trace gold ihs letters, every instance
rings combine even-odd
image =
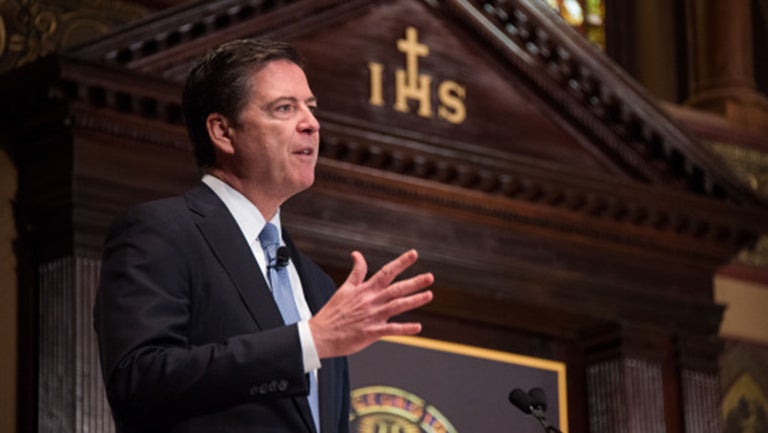
[[[399,51],[405,54],[406,64],[406,70],[399,69],[395,70],[395,102],[393,106],[394,110],[404,113],[410,112],[408,100],[415,100],[418,104],[417,115],[426,118],[434,117],[431,94],[432,88],[432,76],[425,74],[420,74],[418,68],[418,58],[429,56],[429,47],[423,44],[418,43],[418,31],[413,27],[407,27],[406,32],[406,38],[397,40],[397,47]],[[466,109],[464,102],[466,95],[466,88],[453,80],[444,80],[437,86],[438,103],[437,116],[451,123],[458,124],[462,123],[466,117]],[[374,62],[369,62],[370,84],[370,91],[369,104],[376,106],[384,106],[383,83],[384,65]]]

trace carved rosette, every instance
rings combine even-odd
[[[146,8],[119,1],[84,0],[63,2],[55,0],[0,0],[0,73],[25,65],[62,48],[66,48],[107,33],[111,28],[137,19],[147,13]]]

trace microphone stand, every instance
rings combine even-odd
[[[562,433],[559,429],[549,424],[544,414],[547,408],[546,401],[546,397],[543,391],[539,388],[533,388],[526,394],[522,389],[516,388],[509,395],[508,399],[512,404],[525,414],[534,416],[544,428],[545,433]]]
[[[545,433],[563,433],[559,429],[549,424],[544,415],[543,410],[535,408],[531,407],[531,413],[540,423],[544,429]]]

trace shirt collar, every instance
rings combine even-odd
[[[217,196],[221,199],[235,220],[242,232],[244,236],[250,243],[257,239],[259,234],[267,223],[261,213],[256,206],[238,191],[222,180],[210,174],[205,174],[202,179],[202,182],[209,186]],[[276,226],[282,245],[282,231],[280,219],[280,211],[279,207],[273,218],[269,221]]]

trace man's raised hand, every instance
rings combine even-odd
[[[421,274],[405,280],[394,282],[395,278],[417,261],[418,255],[415,250],[410,250],[385,265],[366,281],[367,265],[363,255],[356,251],[352,253],[353,267],[347,279],[327,303],[309,322],[313,338],[320,358],[344,356],[356,353],[385,336],[412,335],[421,332],[421,323],[399,323],[389,322],[391,317],[420,307],[430,302],[433,297],[433,292],[421,290],[434,283],[434,276],[430,273]]]

